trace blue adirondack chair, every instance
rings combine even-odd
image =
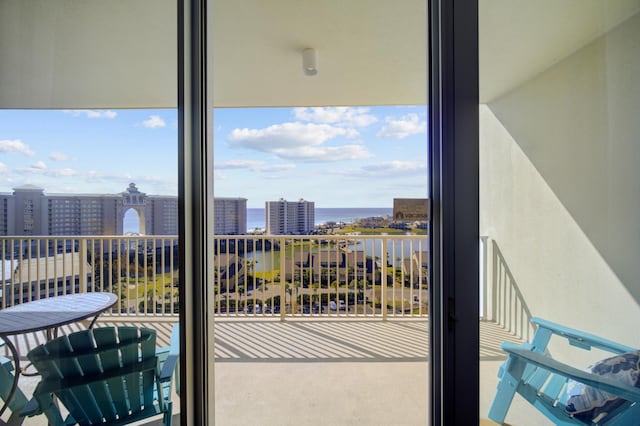
[[[616,355],[639,350],[586,333],[535,317],[531,321],[537,327],[531,343],[518,345],[508,342],[503,343],[501,347],[509,355],[498,374],[500,380],[488,417],[499,424],[503,423],[512,401],[516,393],[520,395],[548,418],[556,425],[640,425],[640,388],[631,386],[601,375],[591,373],[557,361],[548,354],[547,346],[552,336],[567,339],[572,346],[587,350],[598,348]],[[621,398],[617,401],[615,406],[598,415],[595,419],[582,415],[573,415],[566,408],[568,395],[565,390],[569,380],[603,391]]]
[[[158,357],[161,367],[170,355],[179,357],[180,340],[179,327],[179,323],[174,324],[170,338],[170,345],[165,347],[157,348],[156,354]],[[177,394],[180,395],[180,372],[179,365],[176,365],[175,370],[175,389]]]
[[[161,368],[156,351],[156,331],[151,329],[132,327],[105,327],[80,331],[54,339],[31,350],[26,356],[43,378],[34,391],[33,399],[22,409],[23,415],[36,415],[44,412],[50,425],[113,425],[126,424],[153,416],[163,415],[163,425],[170,426],[172,419],[171,387],[163,384],[172,381],[177,360],[177,355],[168,355]],[[59,410],[49,410],[54,404],[54,396],[70,413],[64,419]]]

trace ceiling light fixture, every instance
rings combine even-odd
[[[317,51],[312,48],[308,48],[303,50],[302,55],[303,69],[305,76],[314,76],[318,74],[317,63]]]

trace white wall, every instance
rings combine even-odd
[[[640,315],[640,173],[640,95],[640,13],[615,29],[509,93],[481,108],[480,116],[481,182],[481,235],[488,235],[497,242],[532,314],[608,337],[635,346],[640,346],[640,331],[637,326]]]

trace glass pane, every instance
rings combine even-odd
[[[0,337],[5,344],[0,350],[0,405],[10,405],[2,414],[3,420],[17,414],[38,384],[52,374],[54,355],[42,356],[57,338],[76,351],[118,347],[98,361],[90,356],[77,360],[80,369],[109,371],[107,359],[116,360],[131,373],[142,360],[153,370],[172,362],[179,349],[177,339],[179,289],[177,176],[178,172],[176,18],[176,2],[128,1],[74,2],[5,1],[0,3],[0,215],[2,272],[0,292]],[[79,419],[90,393],[100,406],[114,407],[121,419],[137,411],[134,394],[141,391],[135,386],[120,395],[101,393],[97,384],[92,392],[86,386],[79,391],[75,405],[70,398],[58,398],[59,408]],[[116,414],[109,408],[101,414],[85,412],[86,417],[109,420]],[[174,400],[174,414],[180,410],[176,383],[165,397]],[[26,419],[25,424],[46,424],[45,414]],[[90,379],[76,377],[68,370],[69,383]],[[6,395],[16,379],[18,388],[12,395]],[[129,400],[130,409],[122,411],[123,401]],[[28,357],[31,366],[20,372]],[[132,352],[128,342],[136,342]]]
[[[638,113],[640,109],[640,7],[637,2],[595,0],[591,1],[515,2],[499,1],[480,1],[480,170],[482,270],[481,367],[481,417],[521,425],[555,424],[572,416],[591,422],[595,419],[605,422],[620,413],[632,414],[631,402],[602,394],[570,374],[569,368],[588,371],[596,381],[602,376],[627,385],[637,385],[637,354],[629,355],[634,361],[615,359],[604,366],[596,363],[638,347],[637,323],[640,318],[640,268],[636,258],[640,247],[640,228],[635,214],[640,206],[637,159],[640,154]],[[532,366],[522,370],[530,354],[542,356],[543,365],[558,361],[556,374]],[[498,346],[506,340],[525,350],[523,354],[511,356],[505,365],[507,353]],[[512,398],[516,382],[524,383],[520,388],[548,409],[535,408],[519,393]],[[608,390],[619,393],[616,386]]]
[[[426,0],[395,3],[356,1],[297,2],[277,1],[266,7],[259,1],[238,2],[212,0],[210,78],[212,88],[214,213],[213,282],[207,287],[215,316],[216,423],[343,424],[353,419],[362,424],[427,424],[428,258],[427,59]],[[256,395],[260,404],[247,404],[245,395]],[[394,394],[385,390],[395,388],[404,390]]]

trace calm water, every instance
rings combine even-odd
[[[319,225],[330,221],[350,223],[355,221],[356,219],[377,216],[392,215],[394,209],[390,208],[315,208],[315,224]],[[247,230],[252,230],[256,228],[265,229],[265,208],[247,208]]]
[[[387,240],[386,261],[395,266],[401,266],[403,259],[410,258],[413,252],[428,251],[429,243],[428,238],[416,240],[409,240],[399,239]],[[244,254],[243,258],[255,260],[254,269],[258,273],[280,268],[280,251],[267,251],[257,250]],[[358,240],[357,237],[353,237],[349,245],[349,249],[358,251],[360,250],[364,251],[368,257],[382,258],[382,244],[380,239],[373,240],[369,239],[365,240]],[[312,251],[334,250],[329,248],[316,248]]]

